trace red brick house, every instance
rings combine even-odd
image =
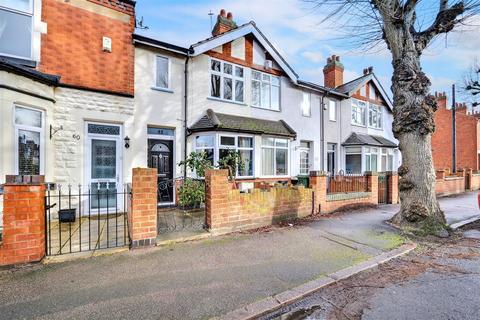
[[[471,168],[475,170],[479,170],[480,130],[479,115],[470,113],[465,104],[457,104],[456,109],[456,161],[457,169],[462,168]],[[438,109],[435,114],[435,119],[436,129],[432,137],[432,151],[435,169],[452,168],[452,112],[451,108],[447,108],[448,100],[445,93],[436,93],[438,105]]]

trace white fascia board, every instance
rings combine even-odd
[[[388,106],[391,112],[392,110],[393,112],[393,106],[391,101],[387,93],[375,75],[374,73],[372,79],[372,80],[381,93],[384,100]]]
[[[231,31],[212,39],[191,47],[193,50],[193,54],[190,56],[197,56],[215,48],[224,44],[235,40],[250,33],[252,33],[255,37],[269,53],[272,57],[280,66],[287,74],[292,81],[296,84],[298,79],[297,74],[293,70],[285,61],[262,34],[259,31],[253,24],[250,23]]]

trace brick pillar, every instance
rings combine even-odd
[[[209,229],[217,229],[222,227],[221,225],[226,215],[228,216],[227,207],[228,209],[227,196],[228,192],[231,188],[228,179],[228,170],[207,170],[205,176],[206,192],[205,197],[206,224]]]
[[[378,173],[376,172],[367,172],[369,171],[365,172],[366,178],[367,176],[368,191],[372,193],[372,204],[378,204]]]
[[[473,169],[469,168],[468,169],[464,169],[465,171],[465,185],[466,189],[471,190],[473,189],[472,181]]]
[[[444,169],[437,169],[436,172],[436,179],[439,180],[444,180],[446,175],[446,170]]]
[[[397,173],[398,172],[390,171],[386,173],[388,177],[388,188],[387,203],[392,204],[397,204],[399,201],[398,179],[399,178]]]
[[[313,213],[316,214],[321,213],[326,204],[327,194],[327,177],[325,173],[321,171],[310,171],[309,184],[314,193],[313,196]]]
[[[156,245],[157,229],[157,169],[149,168],[134,168],[132,178],[132,195],[131,206],[129,214],[129,228],[132,248]]]
[[[0,244],[0,265],[7,265],[40,261],[45,255],[45,188],[43,176],[7,176],[4,188],[3,240]]]

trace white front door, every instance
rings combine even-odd
[[[86,127],[86,183],[90,190],[90,203],[88,207],[92,214],[113,212],[117,211],[122,212],[123,206],[123,196],[119,193],[124,192],[122,182],[122,161],[123,157],[122,138],[122,125],[87,122]]]

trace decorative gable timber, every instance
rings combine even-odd
[[[271,71],[275,69],[267,69],[263,66],[253,65],[253,40],[258,41],[275,62],[278,64],[281,69],[280,74],[284,73],[295,83],[297,84],[298,76],[292,68],[256,26],[254,22],[249,22],[237,28],[199,42],[190,47],[193,56],[197,56],[201,54],[207,54],[222,59],[226,56],[218,56],[218,52],[212,50],[219,46],[223,47],[223,52],[225,52],[224,44],[229,43],[241,37],[245,37],[245,60],[243,60],[230,56],[231,61],[230,62],[245,66],[252,66],[252,67],[263,71],[268,70],[269,73],[278,73],[278,71]]]

